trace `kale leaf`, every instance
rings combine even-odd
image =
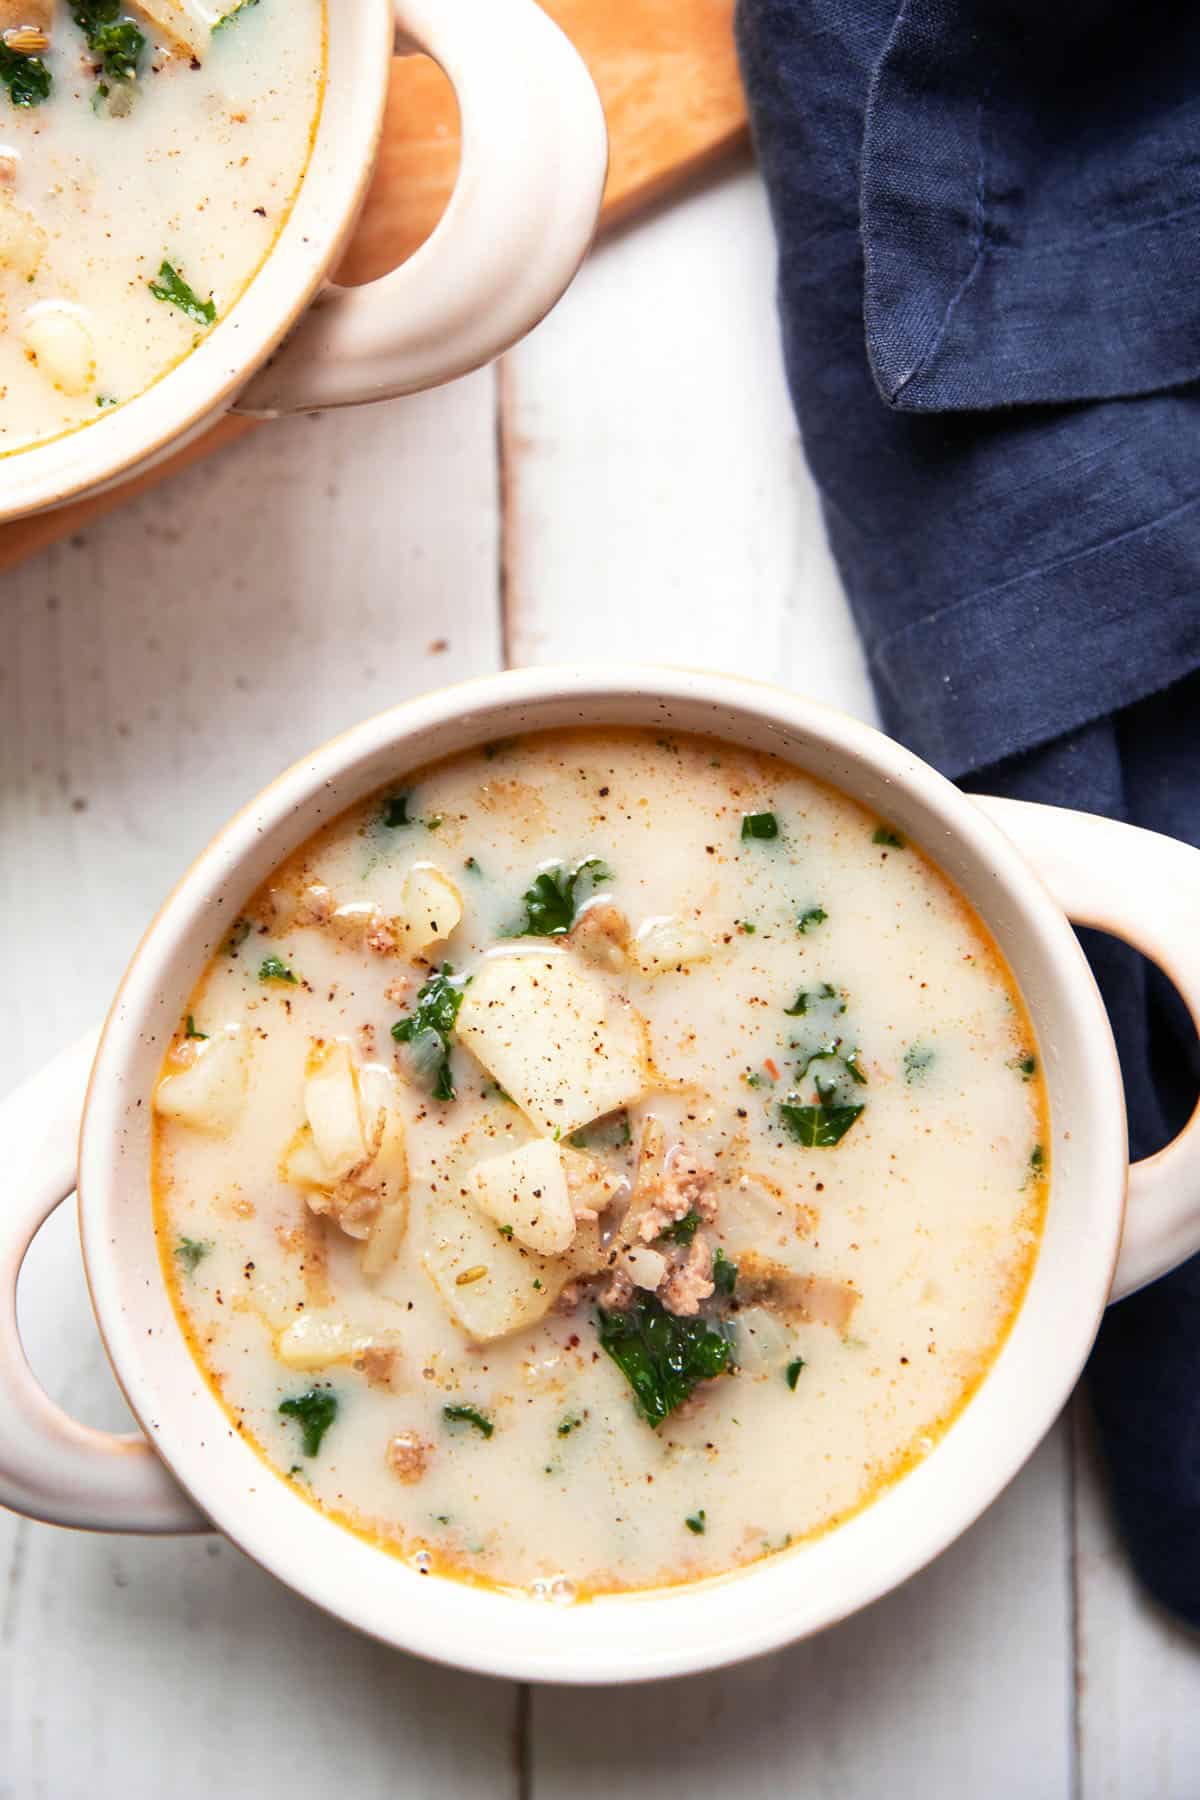
[[[700,1382],[728,1372],[732,1365],[732,1349],[729,1339],[702,1319],[675,1317],[652,1295],[639,1293],[628,1309],[619,1312],[597,1308],[596,1324],[601,1346],[621,1370],[633,1391],[636,1410],[654,1430],[689,1397]]]
[[[295,1418],[301,1427],[303,1455],[313,1457],[318,1454],[324,1436],[335,1419],[338,1409],[337,1396],[328,1388],[314,1388],[299,1396],[287,1399],[280,1403],[278,1410],[281,1415]]]
[[[788,1133],[803,1147],[832,1147],[838,1144],[850,1129],[864,1109],[863,1104],[845,1105],[823,1100],[813,1105],[790,1102],[780,1103],[778,1110],[781,1121]]]
[[[494,1423],[488,1416],[472,1405],[461,1403],[445,1404],[442,1409],[443,1417],[448,1423],[468,1423],[486,1439],[490,1439],[494,1431]]]
[[[586,878],[590,889],[612,877],[601,857],[588,856],[571,867],[557,863],[541,870],[522,897],[526,918],[512,935],[553,937],[566,934],[571,930],[581,905],[576,893],[580,881]]]
[[[83,33],[89,50],[101,74],[109,80],[124,82],[137,78],[138,66],[148,40],[131,17],[122,17],[121,0],[71,0],[70,9],[73,20]]]
[[[451,1102],[456,1096],[451,1067],[450,1039],[462,1001],[464,984],[455,984],[452,965],[446,963],[422,985],[418,992],[415,1012],[391,1026],[392,1039],[412,1046],[418,1073],[432,1076],[431,1089],[434,1099]]]
[[[7,87],[13,106],[26,108],[38,105],[49,96],[52,86],[51,74],[40,57],[22,54],[0,42],[0,83]]]
[[[181,1234],[173,1253],[186,1273],[193,1274],[201,1261],[209,1254],[213,1247],[210,1241],[193,1239]]]
[[[206,327],[211,326],[216,320],[217,310],[213,299],[201,300],[194,290],[168,260],[164,259],[160,268],[158,278],[148,283],[150,291],[158,300],[175,306],[196,323]]]

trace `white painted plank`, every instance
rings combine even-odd
[[[1200,1791],[1200,1641],[1158,1609],[1135,1580],[1119,1540],[1104,1491],[1103,1479],[1083,1402],[1076,1407],[1076,1465],[1075,1506],[1077,1541],[1080,1800],[1186,1800]]]
[[[509,358],[505,377],[507,633],[515,661],[635,655],[773,677],[868,718],[874,715],[860,651],[830,558],[783,384],[773,303],[773,244],[756,178],[746,172],[600,249],[547,326]],[[1070,1554],[1063,1440],[1056,1437],[988,1517],[943,1560],[894,1598],[815,1642],[728,1675],[597,1700],[548,1690],[534,1695],[532,1757],[536,1800],[586,1800],[615,1792],[698,1799],[738,1793],[897,1800],[970,1791],[974,1800],[1067,1798],[1072,1778]],[[595,1719],[617,1709],[622,1730],[595,1733]]]
[[[495,666],[499,651],[494,376],[486,373],[445,392],[371,411],[279,424],[5,578],[0,656],[0,944],[0,1088],[6,1088],[101,1011],[143,926],[187,860],[254,790],[318,740],[410,693]],[[329,1622],[221,1542],[95,1539],[0,1518],[0,1798],[206,1800],[212,1793],[373,1796],[514,1794],[515,1688],[437,1670],[382,1649]],[[32,1355],[51,1392],[93,1423],[120,1424],[125,1416],[90,1317],[71,1216],[65,1208],[36,1243],[22,1286],[22,1321]]]
[[[716,1675],[640,1687],[604,1697],[546,1689],[535,1691],[533,1703],[533,1792],[541,1800],[609,1800],[613,1794],[654,1796],[654,1800],[800,1800],[942,1800],[969,1795],[972,1800],[1065,1800],[1071,1793],[1068,1642],[1070,1596],[1062,1548],[1066,1440],[1060,1429],[973,1531],[904,1588],[844,1624],[792,1649]],[[621,1728],[596,1730],[596,1719],[617,1715]]]
[[[760,184],[747,169],[600,247],[556,312],[506,362],[505,389],[509,645],[515,663],[621,656],[714,667],[778,681],[873,719],[874,709],[862,657],[829,553],[783,379],[773,296],[774,247]]]

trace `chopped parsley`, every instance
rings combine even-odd
[[[393,1040],[411,1046],[416,1072],[429,1080],[434,1099],[451,1102],[456,1097],[451,1064],[450,1039],[462,1001],[464,984],[454,983],[452,965],[445,963],[440,970],[430,976],[418,991],[415,1012],[391,1026]]]
[[[259,982],[275,981],[288,984],[297,984],[297,977],[278,956],[271,954],[264,958],[258,972]]]
[[[243,13],[259,4],[259,0],[237,0],[235,4],[216,21],[212,28],[214,34],[223,30],[235,22]]]
[[[730,1372],[733,1351],[729,1339],[700,1318],[680,1318],[668,1312],[655,1296],[639,1293],[627,1309],[615,1312],[597,1308],[596,1326],[602,1348],[617,1365],[631,1387],[637,1412],[654,1430],[689,1397],[699,1382]]]
[[[785,1379],[789,1388],[794,1391],[800,1375],[806,1365],[803,1357],[797,1356],[787,1364],[785,1371]]]
[[[581,881],[586,882],[590,894],[598,884],[611,879],[611,874],[601,857],[590,856],[579,861],[570,870],[565,864],[555,863],[539,871],[531,885],[521,897],[526,917],[511,935],[551,937],[568,934],[584,901],[577,899],[577,889]]]
[[[408,793],[399,793],[387,797],[384,802],[379,821],[386,829],[396,829],[409,826],[414,823],[408,812],[408,806],[410,797]]]
[[[215,322],[217,315],[216,305],[211,296],[204,301],[167,259],[163,259],[157,279],[148,283],[150,291],[160,301],[175,306],[195,323],[207,328]]]
[[[703,1535],[706,1530],[706,1513],[704,1509],[699,1509],[696,1514],[686,1517],[684,1523],[687,1530],[695,1535]]]
[[[314,1388],[301,1395],[280,1402],[278,1410],[281,1415],[295,1419],[301,1427],[303,1455],[314,1458],[319,1452],[323,1438],[334,1421],[338,1411],[338,1398],[329,1388]]]
[[[834,1015],[840,1015],[846,1011],[846,1000],[830,982],[823,982],[817,989],[807,991],[803,990],[799,991],[792,1005],[783,1009],[786,1016],[795,1017],[806,1016],[811,1009],[816,1010],[817,1002],[835,1000],[839,1003],[831,1010]]]
[[[195,1025],[194,1016],[190,1013],[186,1015],[185,1028],[185,1035],[186,1039],[207,1040],[210,1035],[197,1029]]]
[[[231,957],[236,955],[248,937],[252,929],[251,922],[244,918],[239,918],[234,924],[223,946],[224,954]]]
[[[173,1254],[186,1273],[193,1274],[201,1261],[213,1250],[212,1241],[193,1239],[181,1234]]]
[[[864,1109],[863,1104],[845,1105],[822,1100],[816,1104],[779,1103],[778,1111],[781,1122],[791,1137],[804,1147],[832,1147],[837,1145],[854,1124]]]
[[[742,815],[740,836],[744,840],[768,841],[777,839],[779,835],[779,823],[773,811],[753,814]]]
[[[872,843],[881,847],[901,849],[906,847],[904,838],[890,826],[882,823],[875,828],[872,837]]]
[[[133,19],[122,15],[122,0],[71,0],[70,11],[74,22],[82,32],[99,74],[109,81],[127,82],[136,79],[139,62],[148,41]]]
[[[923,1081],[936,1059],[936,1052],[928,1046],[913,1044],[905,1050],[903,1059],[904,1077],[907,1084],[914,1085]]]
[[[718,1246],[715,1252],[712,1267],[712,1276],[715,1293],[723,1298],[732,1298],[735,1290],[738,1272],[737,1265],[727,1257],[722,1247]]]
[[[571,1413],[564,1416],[557,1426],[557,1436],[564,1439],[583,1424],[583,1417],[579,1414]]]
[[[0,81],[8,90],[11,102],[15,107],[27,108],[38,105],[49,96],[52,88],[52,77],[43,60],[39,56],[23,55],[0,41]]]
[[[804,934],[811,928],[819,925],[827,921],[828,915],[825,909],[819,905],[815,905],[802,912],[797,919],[797,929],[799,933]]]
[[[701,1222],[699,1213],[692,1208],[682,1217],[665,1228],[660,1235],[660,1241],[668,1241],[684,1245],[690,1245]]]
[[[443,1406],[442,1413],[444,1420],[451,1424],[461,1423],[470,1425],[486,1439],[490,1439],[494,1431],[494,1424],[491,1418],[471,1404],[459,1403],[451,1403]]]

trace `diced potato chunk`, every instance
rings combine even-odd
[[[457,1021],[458,1036],[541,1131],[561,1137],[641,1097],[651,1085],[642,1021],[629,1005],[611,996],[600,980],[580,970],[567,953],[520,953],[488,958],[466,990]]]
[[[336,1181],[366,1160],[368,1153],[360,1111],[354,1067],[349,1046],[340,1040],[312,1053],[310,1057],[303,1097],[305,1111],[316,1151],[327,1172],[326,1182]]]
[[[402,1339],[396,1331],[371,1327],[331,1313],[305,1312],[276,1335],[275,1354],[286,1367],[301,1371],[312,1371],[335,1363],[352,1361],[370,1350],[398,1351]]]
[[[199,58],[208,47],[213,25],[220,17],[234,9],[238,0],[228,0],[227,4],[202,6],[195,0],[136,0],[137,7],[172,49]]]
[[[403,912],[396,922],[403,952],[414,957],[449,936],[461,921],[463,914],[461,894],[453,882],[435,864],[417,864],[406,876],[403,893]]]
[[[239,1025],[231,1025],[197,1045],[195,1059],[186,1069],[162,1077],[155,1092],[155,1106],[160,1115],[214,1135],[228,1135],[239,1118],[246,1098],[249,1040]]]
[[[422,1262],[450,1315],[475,1342],[487,1342],[533,1324],[551,1308],[571,1273],[562,1261],[545,1258],[501,1234],[496,1224],[464,1193],[457,1191],[438,1196],[431,1206],[428,1224],[430,1245]]]
[[[46,232],[33,216],[0,194],[0,268],[9,271],[21,280],[28,281],[36,274],[44,256],[47,239]]]
[[[23,339],[27,352],[40,370],[56,389],[70,396],[83,394],[94,385],[96,378],[95,350],[90,330],[78,309],[61,302],[48,302],[34,308],[27,314],[23,331]]]
[[[670,916],[648,920],[638,931],[634,946],[635,959],[643,972],[652,975],[710,960],[713,954],[713,945],[707,934],[696,924]]]
[[[545,1256],[561,1255],[568,1247],[575,1233],[575,1217],[560,1153],[556,1144],[542,1138],[515,1151],[480,1163],[470,1173],[471,1192],[479,1205],[500,1227],[506,1227],[519,1242]]]
[[[639,1245],[631,1248],[624,1253],[622,1264],[636,1287],[653,1292],[658,1288],[667,1271],[667,1259],[660,1253],[648,1247]]]

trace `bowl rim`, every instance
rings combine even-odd
[[[1107,1301],[1121,1238],[1127,1168],[1123,1091],[1110,1027],[1089,967],[1067,919],[1015,845],[972,799],[881,732],[831,708],[746,678],[683,669],[604,664],[507,671],[418,697],[361,723],[297,762],[233,817],[182,877],[145,933],[121,983],[102,1033],[80,1129],[79,1212],[84,1264],[100,1331],[121,1388],[146,1435],[198,1507],[247,1555],[334,1616],[391,1645],[464,1669],[510,1678],[574,1684],[617,1683],[701,1672],[766,1652],[835,1624],[913,1576],[968,1528],[1014,1477],[1053,1423],[1082,1369]],[[534,730],[571,722],[624,724],[623,710],[656,725],[699,708],[712,716],[709,735],[745,742],[748,733],[823,747],[856,775],[869,771],[890,797],[886,813],[944,867],[948,853],[967,858],[1011,908],[1006,930],[1030,941],[1053,998],[1035,997],[1054,1017],[1051,1084],[1053,1267],[1048,1259],[1049,1220],[1030,1286],[1009,1336],[978,1391],[924,1461],[842,1526],[773,1557],[695,1584],[609,1596],[564,1609],[418,1572],[317,1512],[236,1437],[185,1347],[156,1265],[144,1251],[146,1205],[128,1204],[130,1163],[137,1181],[146,1114],[131,1065],[162,1052],[163,1034],[190,986],[173,969],[205,960],[231,894],[252,892],[247,866],[266,857],[259,880],[320,823],[388,779],[431,759],[418,745],[444,740],[442,755],[511,731],[518,715]],[[941,826],[940,847],[911,826],[910,812]],[[1069,1123],[1060,1117],[1062,1085],[1073,1082]]]
[[[0,454],[0,524],[100,492],[173,453],[228,409],[251,376],[270,357],[315,297],[364,203],[382,131],[394,31],[391,0],[357,0],[353,8],[342,8],[337,32],[328,27],[325,85],[311,153],[282,229],[237,301],[200,343],[144,390],[117,408],[46,441]]]

